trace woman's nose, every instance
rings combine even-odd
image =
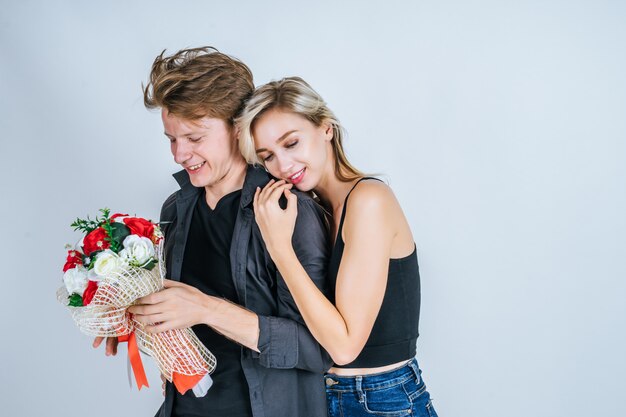
[[[292,161],[286,158],[281,159],[277,160],[279,161],[279,168],[280,172],[283,177],[288,175],[291,174],[291,171],[294,165]]]

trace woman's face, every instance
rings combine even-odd
[[[270,174],[277,178],[286,180],[302,191],[309,191],[315,188],[324,178],[327,173],[333,173],[332,147],[331,142],[333,134],[332,125],[324,123],[320,126],[316,126],[308,120],[298,114],[275,109],[271,109],[266,112],[256,121],[252,132],[258,157],[263,163]]]

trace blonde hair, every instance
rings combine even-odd
[[[242,62],[211,47],[200,47],[181,50],[170,56],[165,56],[165,50],[157,56],[153,63],[148,84],[142,87],[144,94],[144,103],[147,108],[163,108],[173,115],[189,120],[197,120],[207,116],[221,119],[233,126],[235,119],[243,108],[244,101],[252,94],[254,88],[253,77],[249,68]]]
[[[365,175],[349,163],[344,152],[342,142],[345,135],[345,131],[334,114],[327,106],[321,96],[302,79],[298,77],[288,77],[277,81],[273,81],[257,88],[247,102],[240,116],[236,119],[236,123],[240,130],[239,147],[242,154],[249,163],[263,165],[257,155],[252,132],[255,122],[267,111],[271,109],[277,109],[302,116],[318,127],[325,123],[329,123],[333,130],[333,136],[331,141],[334,158],[335,175],[341,181],[348,182]]]

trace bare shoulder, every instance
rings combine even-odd
[[[392,190],[388,185],[381,181],[373,179],[367,179],[359,183],[357,187],[355,187],[350,195],[349,204],[355,207],[366,207],[370,209],[374,209],[393,210],[394,206],[397,206],[397,200]]]
[[[387,259],[392,247],[394,238],[398,232],[398,219],[401,215],[401,211],[394,195],[390,187],[381,181],[367,179],[360,182],[352,191],[348,200],[342,233],[346,247],[346,253],[353,253],[349,249],[361,248],[359,255],[373,259],[377,254],[381,254],[383,259]]]
[[[402,211],[393,192],[389,186],[379,180],[370,179],[360,182],[350,195],[346,209],[346,213],[345,226],[348,232],[354,228],[361,228],[382,227],[391,230],[396,230],[395,224],[397,218],[403,216]]]
[[[391,188],[383,182],[375,180],[365,180],[358,185],[350,196],[346,215],[344,233],[345,240],[351,237],[358,239],[360,235],[368,242],[368,246],[372,246],[372,236],[377,237],[373,240],[380,246],[379,250],[393,258],[401,258],[412,252],[414,247],[414,240],[408,223],[402,209]]]

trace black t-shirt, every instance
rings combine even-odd
[[[207,294],[239,303],[231,274],[230,250],[236,216],[241,195],[241,189],[221,197],[213,210],[207,205],[204,190],[200,196],[194,210],[183,260],[181,282],[194,286]],[[181,395],[176,391],[172,416],[199,417],[252,417],[248,386],[244,376],[240,360],[242,347],[218,333],[208,326],[201,324],[191,327],[202,343],[216,356],[217,366],[212,375],[213,384],[204,398],[196,398],[190,389],[185,395]]]

